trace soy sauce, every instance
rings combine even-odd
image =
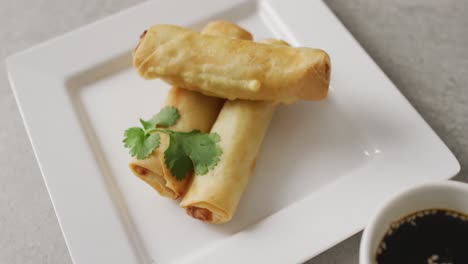
[[[442,209],[431,209],[417,212],[393,223],[385,235],[378,248],[375,261],[379,264],[442,264],[468,264],[468,216],[458,212]]]

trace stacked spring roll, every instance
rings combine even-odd
[[[210,132],[219,134],[222,153],[216,166],[205,175],[194,177],[180,204],[190,216],[209,223],[224,223],[231,220],[253,171],[262,140],[278,103],[291,103],[299,99],[308,100],[319,100],[326,97],[330,80],[330,59],[323,50],[308,48],[292,48],[284,42],[271,40],[258,43],[246,40],[229,39],[225,37],[200,34],[180,27],[168,25],[156,25],[149,28],[141,39],[134,53],[134,66],[142,77],[147,79],[160,78],[185,92],[228,99],[222,108]],[[161,169],[166,175],[170,175],[162,160],[162,155],[158,154]],[[190,183],[185,182],[185,190]],[[165,181],[176,181],[172,178]]]
[[[213,133],[217,133],[220,137],[220,145],[223,151],[220,161],[217,166],[206,175],[194,178],[190,187],[180,204],[190,216],[208,223],[223,223],[229,221],[235,212],[241,197],[254,170],[258,153],[262,142],[277,105],[277,103],[270,101],[233,100],[225,103],[211,131]],[[264,43],[275,45],[288,45],[282,40],[265,40]]]
[[[180,119],[171,129],[178,131],[190,131],[197,129],[203,132],[209,132],[225,100],[219,98],[206,96],[197,92],[191,91],[174,86],[170,90],[165,105],[176,107],[181,115]],[[135,158],[130,162],[129,167],[134,174],[154,188],[157,192],[163,196],[175,199],[179,198],[184,194],[190,182],[191,176],[181,181],[172,176],[170,171],[166,168],[162,151],[167,147],[167,136],[161,133],[161,140],[162,148],[157,148],[153,152],[147,159],[139,160]],[[206,25],[202,31],[202,34],[209,35],[217,35],[229,38],[235,38],[251,40],[252,36],[249,32],[234,24],[226,21],[215,21]],[[134,53],[139,53],[145,47],[139,45]],[[144,33],[142,38],[145,38],[147,33]]]
[[[146,34],[140,41],[139,46],[134,53],[133,65],[142,77],[147,79],[160,78],[171,84],[208,95],[232,100],[236,99],[277,101],[289,103],[299,99],[308,100],[319,100],[324,98],[328,91],[330,72],[330,61],[327,53],[320,49],[306,48],[296,48],[280,45],[272,45],[244,40],[230,39],[218,36],[203,35],[180,27],[169,25],[154,25],[148,29]]]

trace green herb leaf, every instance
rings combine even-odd
[[[123,142],[125,147],[129,148],[129,152],[132,157],[136,157],[138,159],[145,159],[151,154],[153,150],[159,146],[160,142],[160,138],[158,133],[154,133],[150,134],[146,133],[142,128],[137,127],[133,127],[126,130],[124,134],[124,138]]]
[[[160,112],[147,121],[140,119],[140,122],[143,128],[134,127],[126,130],[124,134],[124,138],[123,142],[125,147],[129,148],[129,152],[132,157],[136,157],[138,159],[146,159],[152,153],[154,149],[158,147],[160,143],[160,138],[159,134],[155,131],[157,126],[170,126],[174,125],[180,116],[177,109],[173,107],[164,107]]]
[[[168,148],[165,150],[164,155],[165,164],[169,169],[174,177],[178,180],[182,180],[186,177],[189,172],[193,170],[193,164],[189,156],[185,152],[182,140],[180,140],[180,136],[177,136],[172,133],[169,133],[170,140]]]
[[[166,165],[174,176],[179,180],[183,180],[193,169],[197,175],[204,175],[218,163],[222,152],[217,143],[219,140],[219,135],[212,133],[202,133],[197,130],[190,132],[181,132],[167,131],[170,138],[169,146],[164,153]]]
[[[178,110],[174,107],[167,106],[160,110],[160,112],[155,115],[150,119],[146,121],[140,118],[140,122],[145,130],[146,130],[157,127],[158,126],[168,127],[174,125],[176,122],[180,117]]]

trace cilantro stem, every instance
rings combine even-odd
[[[160,132],[162,133],[169,134],[173,131],[171,131],[167,129],[155,128],[152,128],[145,130],[145,133],[148,134],[156,132]]]

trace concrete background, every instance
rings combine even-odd
[[[468,182],[468,80],[468,1],[460,0],[395,0],[385,1],[363,0],[348,1],[344,0],[324,0],[361,44],[455,154],[463,167],[456,179]],[[60,0],[20,0],[14,1],[0,0],[0,92],[0,263],[71,263],[61,232],[28,139],[8,82],[3,61],[9,55],[108,15],[137,4],[139,0],[64,1]],[[358,263],[359,233],[308,262],[310,264],[341,263]]]

